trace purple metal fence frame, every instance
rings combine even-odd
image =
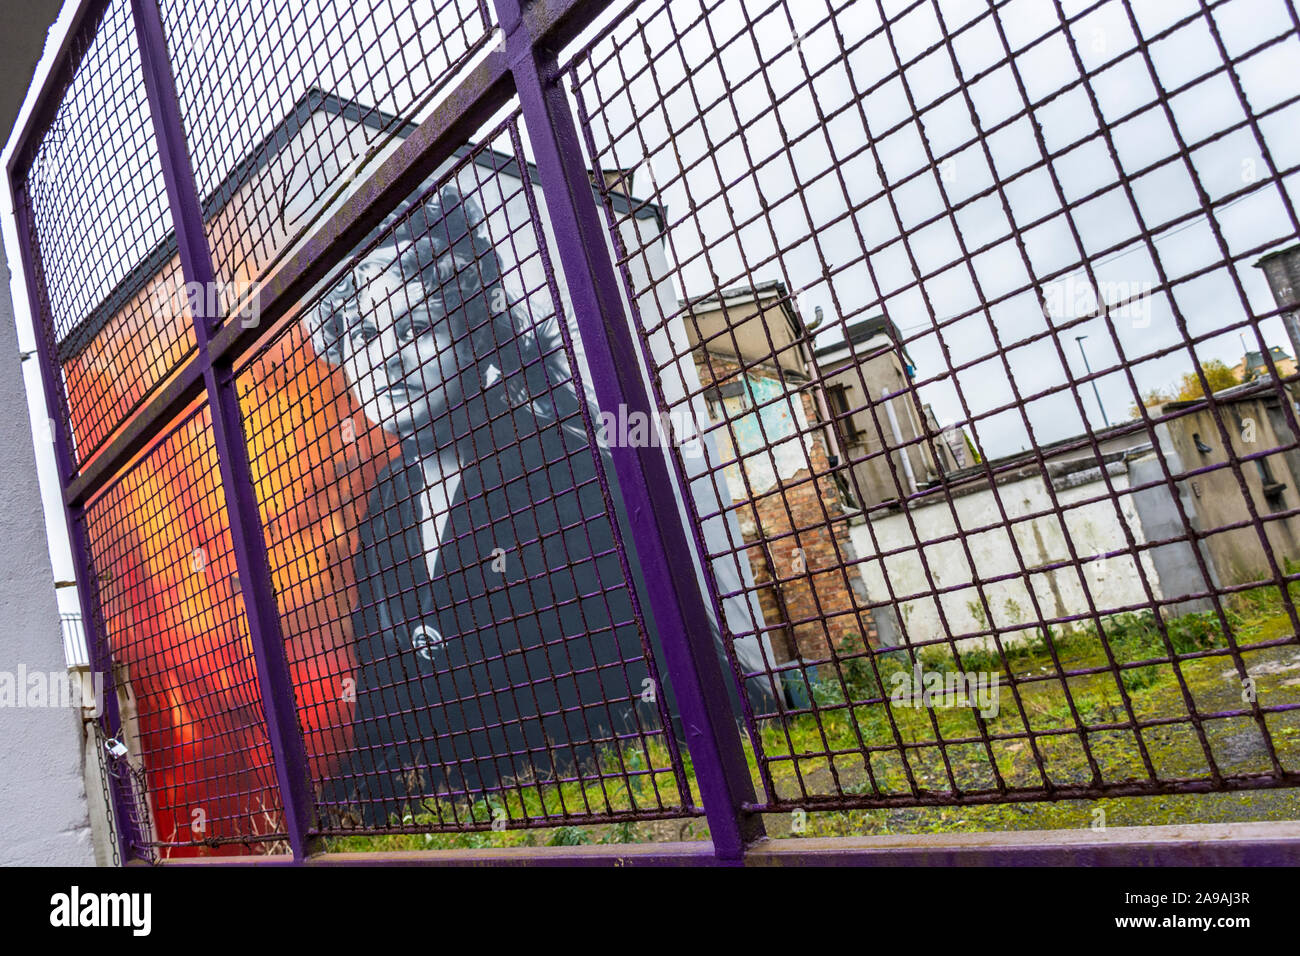
[[[32,135],[48,125],[57,106],[58,78],[76,68],[71,58],[78,38],[105,11],[109,0],[85,0],[74,14],[49,83],[36,102],[31,119],[18,138],[6,169],[14,199],[20,258],[24,270],[48,419],[52,424],[51,434],[60,486],[66,488],[76,474],[71,425],[62,411],[65,405],[53,343],[44,333],[40,320],[42,306],[49,307],[47,292],[37,276],[38,256],[26,183],[19,185],[18,174],[25,176],[26,151]],[[101,627],[95,593],[89,582],[93,580],[89,548],[85,537],[84,502],[64,499],[64,513],[92,673],[102,675],[104,700],[100,723],[108,738],[120,732],[121,720],[109,645]],[[112,848],[120,862],[143,857],[147,852],[145,836],[137,830],[129,773],[108,773],[116,845]],[[111,754],[95,755],[102,762],[115,760]]]
[[[308,768],[233,373],[235,363],[400,200],[514,94],[519,99],[599,405],[652,415],[658,404],[641,373],[645,362],[626,314],[617,266],[606,250],[607,239],[555,53],[613,4],[608,0],[494,1],[505,44],[461,77],[445,101],[262,286],[262,327],[247,329],[200,310],[192,318],[199,353],[82,469],[74,463],[71,425],[59,411],[63,402],[55,346],[40,329],[38,305],[46,300],[23,179],[31,138],[43,129],[57,104],[53,85],[43,92],[8,165],[29,298],[37,314],[37,342],[46,403],[54,422],[54,447],[93,669],[105,675],[105,727],[120,722],[107,639],[91,585],[93,572],[82,519],[86,502],[155,437],[155,429],[200,396],[207,395],[237,565],[292,857],[256,859],[268,863],[722,864],[847,863],[912,864],[1011,863],[1283,863],[1296,861],[1300,839],[1293,824],[1216,830],[1046,837],[1042,834],[890,841],[818,840],[767,841],[738,727],[728,705],[728,682],[709,637],[711,615],[692,561],[673,560],[674,554],[703,556],[698,537],[687,531],[674,489],[681,481],[662,448],[615,446],[612,456],[665,658],[661,664],[674,688],[713,842],[603,851],[586,848],[405,855],[313,855],[313,807]],[[206,288],[215,283],[215,272],[157,0],[130,0],[152,122],[185,279]],[[116,775],[113,798],[121,856],[126,860],[146,858],[146,838],[134,829],[126,783]],[[72,35],[103,12],[109,0],[89,0],[75,13]],[[70,43],[64,43],[55,72],[69,70]]]
[[[213,297],[204,294],[192,318],[212,424],[238,572],[258,674],[267,732],[272,748],[290,846],[295,859],[301,859],[308,851],[308,833],[313,816],[304,739],[297,720],[295,700],[244,433],[231,360],[213,360],[209,353],[210,330],[222,317],[205,312]],[[204,224],[201,203],[188,151],[157,0],[131,0],[148,98],[185,279],[205,290],[216,288],[216,277]]]
[[[92,673],[102,675],[104,700],[100,722],[109,736],[116,734],[121,726],[118,701],[108,645],[98,624],[100,617],[92,588],[82,582],[93,581],[85,532],[84,507],[79,503],[64,503],[64,517],[68,531],[78,596]],[[75,471],[72,461],[70,427],[59,411],[62,402],[54,360],[49,344],[37,325],[36,341],[47,413],[51,422],[56,465],[61,481],[65,483]],[[121,859],[130,859],[144,851],[143,835],[137,831],[133,813],[127,811],[134,803],[127,774],[110,774],[117,843],[115,851]],[[17,198],[15,213],[29,300],[33,304],[41,302],[44,292],[36,281],[34,236],[24,194]],[[108,761],[116,759],[108,754],[96,755],[99,760]]]
[[[674,481],[661,447],[628,447],[615,443],[612,454],[654,616],[692,755],[716,853],[722,860],[739,860],[746,845],[764,834],[760,816],[742,809],[755,798],[737,728],[731,716],[725,682],[712,644],[709,615],[691,561],[672,561],[671,554],[693,554],[673,489]],[[520,0],[495,0],[506,39],[506,51],[534,152],[600,408],[651,416],[656,406],[640,374],[642,363],[625,317],[618,281],[609,257],[573,119],[560,82],[554,52],[525,26]]]

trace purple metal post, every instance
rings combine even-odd
[[[741,862],[746,846],[764,835],[761,817],[743,809],[755,802],[753,786],[739,734],[728,705],[729,697],[711,636],[710,618],[690,559],[691,547],[680,515],[672,476],[661,448],[614,446],[611,450],[651,608],[685,730],[717,858],[726,862]],[[602,409],[622,408],[655,421],[654,405],[639,371],[643,366],[629,327],[574,122],[559,82],[554,52],[541,46],[525,24],[521,0],[494,0],[498,17],[506,36],[506,54],[515,82],[597,400]]]
[[[14,181],[12,166],[10,170],[21,257],[29,300],[33,310],[33,323],[47,414],[54,425],[52,433],[57,471],[61,487],[66,487],[75,472],[69,421],[63,414],[59,386],[62,376],[52,353],[52,343],[44,333],[39,313],[40,305],[47,302],[42,284],[37,281],[35,268],[39,258],[31,225],[29,200],[25,188]],[[64,510],[84,631],[89,653],[92,673],[103,674],[103,709],[99,719],[108,734],[115,735],[120,729],[119,707],[106,634],[99,633],[97,603],[92,595],[92,571],[84,528],[84,504],[65,505]],[[128,777],[110,774],[112,796],[119,856],[124,861],[134,858],[145,845],[131,810],[134,804]],[[110,759],[100,753],[96,759]]]
[[[304,738],[297,720],[296,706],[252,474],[243,429],[231,358],[226,355],[213,362],[208,354],[210,332],[221,316],[206,314],[209,296],[204,295],[192,319],[209,403],[229,526],[258,676],[267,734],[271,745],[289,841],[295,860],[302,860],[308,852],[308,830],[312,826],[313,808]],[[167,51],[161,16],[155,0],[132,0],[131,6],[140,50],[145,84],[184,276],[204,290],[215,288],[216,281],[197,188],[186,145],[184,129]]]

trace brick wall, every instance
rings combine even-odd
[[[839,651],[862,650],[864,639],[876,644],[877,633],[869,610],[863,608],[865,591],[858,568],[850,563],[857,557],[850,539],[845,507],[831,474],[822,430],[813,428],[805,441],[807,466],[780,478],[774,487],[736,498],[737,512],[758,591],[759,601],[778,664],[797,657],[809,662],[827,659],[831,644]],[[732,358],[699,351],[696,356],[701,379],[707,389],[741,381],[740,365]],[[804,415],[810,426],[820,420],[811,392],[801,394]],[[775,369],[750,366],[748,377],[780,380]]]

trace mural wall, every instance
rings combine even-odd
[[[473,801],[508,785],[577,776],[613,750],[664,734],[652,644],[635,608],[635,568],[620,558],[616,484],[606,490],[581,383],[581,342],[560,324],[574,319],[539,241],[549,232],[528,167],[505,140],[464,148],[382,225],[238,374],[240,402],[317,804],[325,827],[386,826],[439,799]],[[280,813],[206,411],[199,408],[87,509],[99,597],[128,722],[150,783],[152,827],[170,854],[248,852],[240,838],[279,833]],[[163,380],[185,341],[174,329],[189,317],[175,257],[164,243],[138,275],[61,345],[69,391],[85,397],[78,408],[130,407],[147,382]],[[258,320],[246,293],[318,210],[295,198],[324,193],[276,162],[281,148],[298,136],[336,143],[339,168],[348,166],[349,125],[336,99],[316,93],[210,201],[210,232],[227,236],[232,222],[268,221],[247,211],[267,200],[284,204],[252,262],[221,262],[220,306],[233,322]],[[683,335],[665,261],[634,265],[641,321],[660,326],[667,365]],[[762,629],[749,567],[732,560],[713,569],[728,593],[722,634],[754,634]],[[151,376],[128,375],[115,342],[143,313],[177,346],[159,353]],[[713,518],[704,534],[718,554],[740,539],[722,482],[695,480],[690,488]],[[670,396],[700,392],[688,349],[664,386]],[[752,635],[731,642],[743,668],[761,671],[765,648]],[[103,426],[88,412],[71,423],[78,437]],[[705,441],[697,474],[708,475],[719,453]],[[659,229],[653,206],[630,228]]]

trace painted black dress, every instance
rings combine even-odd
[[[358,671],[352,757],[326,795],[357,809],[366,825],[381,825],[419,799],[438,793],[474,800],[485,788],[566,774],[601,757],[599,750],[621,737],[659,726],[656,706],[641,700],[650,673],[592,457],[581,427],[539,418],[527,402],[477,426],[462,447],[485,455],[463,469],[430,575],[422,534],[424,476],[419,440],[411,439],[371,492],[355,561],[358,601],[353,616]]]

